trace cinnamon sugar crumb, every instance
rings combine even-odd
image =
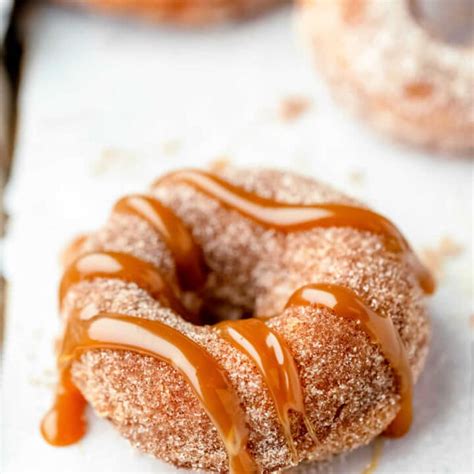
[[[444,236],[439,242],[437,246],[432,248],[428,247],[421,252],[422,257],[425,263],[432,272],[438,276],[443,276],[443,266],[449,258],[455,257],[461,254],[464,248],[449,236]]]
[[[448,236],[446,236],[441,239],[439,246],[439,251],[444,255],[448,257],[452,257],[457,256],[461,254],[463,250],[463,246],[458,243]]]
[[[230,166],[231,162],[230,158],[226,156],[221,156],[209,162],[208,167],[210,171],[214,172],[218,172],[223,171],[226,167]]]
[[[364,172],[360,170],[353,170],[348,174],[348,178],[351,183],[358,186],[362,186],[364,184],[366,177]]]
[[[174,139],[172,140],[168,140],[163,143],[161,149],[163,153],[164,154],[168,156],[175,155],[180,149],[182,145],[181,141],[178,139]]]
[[[52,391],[54,390],[56,385],[54,381],[48,380],[50,381],[43,379],[45,378],[37,377],[33,377],[28,380],[28,381],[30,385],[34,387],[45,388]]]
[[[302,97],[298,97],[294,96],[285,98],[280,104],[279,112],[280,118],[284,121],[290,121],[294,120],[298,118],[302,115],[307,112],[310,107],[311,103],[309,99]]]
[[[101,176],[110,172],[116,169],[128,168],[136,162],[136,156],[132,152],[111,147],[109,148],[105,148],[101,153],[99,157],[92,165],[92,174],[95,176]]]

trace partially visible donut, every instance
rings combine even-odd
[[[206,25],[231,20],[244,19],[258,14],[271,7],[283,2],[285,0],[66,0],[68,5],[73,4],[121,14],[131,15],[145,18],[152,21],[194,25]]]
[[[418,378],[428,350],[429,332],[423,294],[433,290],[432,281],[392,223],[347,197],[315,181],[286,172],[225,168],[215,175],[193,170],[178,171],[158,180],[147,195],[126,197],[116,204],[108,222],[99,231],[74,242],[65,261],[70,262],[61,282],[60,301],[66,325],[58,360],[61,375],[55,405],[43,421],[42,433],[51,444],[69,444],[81,438],[86,428],[81,417],[86,398],[100,416],[108,418],[137,448],[178,466],[220,472],[273,472],[307,459],[319,460],[367,443],[384,430],[400,436],[410,427],[411,378]],[[188,322],[202,305],[215,314],[261,316],[213,325],[198,325]]]
[[[474,150],[474,52],[473,47],[449,44],[437,39],[419,25],[411,12],[409,0],[299,0],[300,26],[320,69],[340,102],[364,117],[377,128],[398,139],[411,144],[469,154]],[[451,8],[451,3],[446,2],[445,8]]]

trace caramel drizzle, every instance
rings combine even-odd
[[[400,391],[400,408],[395,418],[384,433],[388,436],[397,437],[403,436],[409,430],[412,420],[412,395],[413,389],[412,374],[407,355],[402,341],[390,317],[385,317],[376,313],[369,307],[351,290],[341,286],[329,284],[309,284],[297,290],[290,298],[285,308],[300,306],[323,306],[329,308],[339,317],[358,322],[360,326],[374,343],[378,344],[385,357],[389,362],[397,377]]]
[[[100,313],[92,318],[83,319],[77,315],[71,315],[68,321],[61,351],[58,360],[58,366],[61,375],[60,379],[70,385],[70,368],[72,361],[85,351],[96,349],[129,350],[146,356],[150,356],[169,364],[181,373],[190,385],[201,402],[203,407],[218,431],[228,453],[231,472],[240,473],[250,473],[258,471],[256,465],[247,449],[248,431],[238,397],[226,377],[225,373],[210,354],[199,345],[177,330],[159,321],[154,321],[125,315],[109,313]],[[56,444],[68,444],[77,440],[77,435],[65,439],[57,430],[58,425],[50,417],[55,415],[48,414],[42,426],[42,431],[49,443]],[[68,427],[75,426],[74,417],[82,413],[75,413],[69,420]],[[61,411],[61,407],[56,404],[53,410]],[[84,408],[80,401],[78,408]],[[84,433],[78,432],[79,439]]]
[[[313,427],[306,415],[300,379],[295,362],[289,350],[277,333],[273,332],[264,322],[258,319],[253,318],[244,320],[230,321],[223,321],[215,326],[220,336],[238,350],[244,353],[252,360],[264,379],[274,403],[280,423],[294,462],[298,462],[298,456],[292,435],[289,414],[289,410],[293,410],[302,416],[308,432],[315,442],[317,442]]]
[[[403,236],[393,223],[384,217],[367,209],[339,204],[312,204],[308,205],[283,203],[257,195],[232,184],[217,176],[203,171],[190,169],[175,172],[167,175],[155,182],[154,187],[169,183],[184,183],[191,186],[215,200],[225,207],[235,211],[263,226],[287,233],[294,232],[306,231],[316,227],[349,227],[385,236],[387,248],[395,252],[402,253],[410,263],[418,279],[420,285],[426,293],[433,293],[435,286],[433,279],[430,273],[418,259]]]
[[[377,437],[373,443],[373,448],[371,459],[370,461],[361,474],[374,474],[379,464],[381,457],[382,457],[384,440],[380,437]]]
[[[63,268],[67,268],[80,254],[82,250],[84,244],[88,238],[88,234],[81,234],[72,239],[65,248],[62,253],[60,258],[60,262]]]
[[[60,285],[59,296],[60,302],[63,302],[64,298],[72,286],[77,284],[85,280],[92,280],[97,278],[118,279],[133,283],[150,293],[153,297],[160,301],[163,301],[163,305],[170,306],[174,296],[168,284],[154,266],[149,263],[128,254],[106,251],[108,252],[96,252],[83,255],[76,259],[67,269],[63,275]]]
[[[180,314],[184,314],[187,319],[193,318],[182,305],[176,296],[174,290],[155,267],[151,264],[128,254],[106,251],[86,254],[76,259],[66,270],[60,283],[59,300],[62,306],[65,297],[71,287],[85,280],[91,281],[97,278],[118,279],[135,284],[147,292],[162,305],[173,309]]]
[[[181,220],[172,211],[157,200],[149,196],[143,195],[131,195],[125,197],[118,201],[114,207],[113,211],[118,213],[133,214],[147,221],[163,239],[167,247],[173,256],[177,271],[177,274],[180,285],[183,290],[191,290],[199,288],[205,283],[206,277],[204,261],[201,250],[194,241],[190,233]]]
[[[87,425],[85,417],[85,411],[87,402],[80,391],[72,382],[69,369],[65,370],[60,369],[58,381],[56,385],[53,405],[44,416],[41,422],[40,429],[43,439],[51,445],[56,446],[67,446],[75,443],[81,440],[86,433],[87,429]]]
[[[162,323],[124,315],[104,313],[86,319],[86,311],[69,314],[58,363],[60,374],[55,403],[44,419],[41,428],[45,440],[55,445],[70,444],[80,439],[85,431],[84,409],[85,401],[70,379],[70,367],[73,360],[86,350],[103,348],[132,351],[157,358],[174,366],[189,382],[218,431],[228,452],[231,472],[255,472],[257,468],[247,449],[248,433],[238,398],[215,360],[202,348],[180,332]],[[429,293],[435,288],[431,277],[418,261],[397,229],[386,219],[368,210],[342,205],[301,205],[281,204],[244,191],[215,176],[197,171],[182,171],[164,177],[158,184],[171,180],[186,183],[217,200],[222,204],[265,226],[286,232],[309,230],[314,227],[348,226],[383,234],[392,250],[403,252],[411,259],[423,289]],[[251,319],[219,323],[217,330],[222,337],[253,360],[267,384],[292,455],[296,461],[297,455],[290,429],[288,411],[293,410],[302,415],[310,435],[315,439],[313,428],[306,418],[300,381],[295,363],[289,350],[280,339],[263,321]],[[412,388],[411,372],[403,345],[391,319],[379,316],[368,307],[350,290],[335,285],[313,284],[296,290],[286,307],[316,305],[328,306],[338,316],[357,321],[373,341],[378,344],[397,375],[401,398],[399,413],[387,430],[388,435],[400,436],[408,430],[412,416],[411,402]],[[95,252],[78,258],[65,272],[60,289],[61,303],[72,285],[97,278],[115,278],[135,283],[164,305],[183,315],[184,311],[172,288],[152,265],[127,254],[112,252]],[[148,221],[164,239],[176,260],[178,279],[182,287],[197,288],[205,279],[202,256],[185,227],[173,213],[154,199],[144,196],[130,196],[118,202],[114,211],[135,214]]]

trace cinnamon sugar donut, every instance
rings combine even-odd
[[[282,0],[71,0],[67,4],[74,4],[107,11],[138,16],[154,21],[194,25],[201,25],[217,23],[227,20],[248,18],[284,1]]]
[[[116,204],[107,223],[97,232],[74,242],[66,261],[70,262],[61,280],[60,299],[65,328],[58,357],[60,378],[54,406],[42,422],[42,433],[48,443],[65,446],[79,440],[86,430],[82,413],[87,399],[98,415],[107,419],[138,449],[177,466],[219,472],[274,472],[308,459],[320,460],[367,443],[383,431],[397,437],[407,432],[411,419],[411,385],[422,369],[428,349],[429,331],[423,296],[433,290],[433,282],[396,228],[389,221],[338,192],[311,179],[285,172],[227,167],[214,174],[193,170],[177,171],[158,180],[146,195],[127,196]]]
[[[338,99],[350,109],[364,116],[375,127],[400,140],[417,145],[471,154],[474,148],[474,55],[472,46],[449,44],[436,37],[418,24],[412,11],[410,1],[362,0],[300,0],[300,24],[304,37],[308,39],[321,73],[325,76]]]

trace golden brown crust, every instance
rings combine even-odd
[[[315,427],[319,442],[315,447],[298,416],[293,414],[293,431],[300,459],[323,459],[366,443],[386,428],[398,410],[398,390],[393,371],[379,349],[355,323],[341,318],[324,308],[291,308],[281,312],[285,301],[295,289],[307,283],[321,281],[338,283],[351,288],[375,310],[392,318],[406,346],[415,378],[420,373],[427,352],[429,332],[421,291],[412,270],[399,256],[386,250],[380,237],[350,228],[329,228],[285,235],[270,231],[229,210],[187,185],[163,185],[152,192],[184,221],[203,250],[211,272],[205,291],[206,297],[217,301],[222,298],[239,308],[255,309],[258,314],[278,315],[268,323],[287,343],[295,359],[303,386],[306,410]],[[224,472],[227,468],[227,455],[214,427],[193,393],[179,373],[165,363],[129,352],[95,349],[86,353],[73,366],[74,380],[99,415],[107,418],[139,449],[178,466]],[[249,446],[259,464],[268,472],[290,466],[290,454],[270,395],[260,374],[249,358],[222,339],[208,327],[192,326],[133,284],[111,279],[96,279],[75,284],[66,296],[64,308],[91,306],[92,310],[124,313],[138,317],[161,320],[184,333],[211,353],[226,372],[242,403],[250,433]],[[260,195],[286,202],[351,202],[348,198],[314,181],[288,173],[227,168],[221,171],[223,177]],[[113,216],[104,227],[86,241],[82,252],[114,245],[114,249],[147,257],[151,261],[166,262],[169,256],[153,229],[130,218],[136,241],[131,247],[128,238],[120,238],[128,216]],[[173,277],[172,261],[167,271]]]
[[[356,1],[332,0],[300,0],[300,26],[322,74],[326,77],[336,97],[348,108],[367,119],[375,127],[400,140],[417,145],[469,154],[474,151],[474,75],[472,67],[474,56],[473,48],[447,44],[437,40],[417,24],[409,9],[409,1],[388,2],[384,0],[360,0]]]
[[[206,25],[234,19],[244,19],[255,15],[273,6],[283,2],[283,0],[67,0],[67,4],[73,4],[121,14],[142,17],[152,21],[192,25]]]

